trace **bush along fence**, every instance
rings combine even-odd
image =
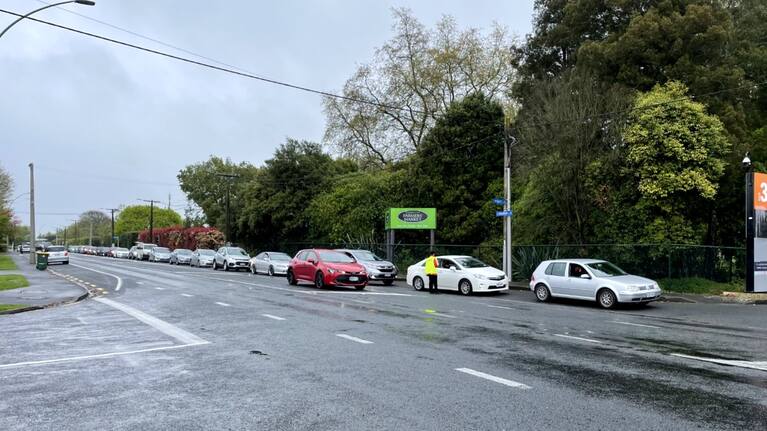
[[[169,227],[154,229],[152,233],[153,238],[149,239],[149,231],[145,230],[138,233],[138,241],[152,243],[172,249],[183,248],[193,250],[197,248],[217,249],[223,245],[225,241],[223,233],[214,228],[196,227],[187,228],[181,227]]]
[[[560,258],[588,258],[608,260],[630,273],[655,279],[703,278],[720,282],[729,282],[743,279],[745,275],[745,248],[695,245],[637,244],[599,244],[565,245],[513,245],[512,250],[513,281],[527,281],[537,266],[544,260]],[[497,268],[502,268],[503,250],[502,245],[459,245],[437,244],[433,247],[437,254],[470,255],[476,257]],[[427,257],[430,251],[430,244],[396,244],[394,248],[394,261],[403,276],[409,266]],[[386,258],[386,248],[384,244],[372,243],[361,244],[351,243],[306,243],[284,243],[277,249],[292,255],[304,248],[364,248],[372,251],[381,257]]]

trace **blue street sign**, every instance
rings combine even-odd
[[[506,201],[502,198],[493,198],[492,201],[494,204],[499,205],[504,205]]]
[[[496,216],[499,217],[512,217],[512,210],[507,210],[503,211],[496,211]]]

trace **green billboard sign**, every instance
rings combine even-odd
[[[432,230],[436,229],[436,208],[390,208],[386,220],[386,228],[394,230],[403,229],[415,229]]]

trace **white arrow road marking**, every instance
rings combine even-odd
[[[700,357],[682,354],[673,353],[670,355],[678,357],[713,363],[722,365],[739,367],[759,370],[763,371],[767,371],[767,361],[754,361],[732,360],[712,358]]]
[[[23,362],[0,365],[0,368],[6,368],[30,365],[40,365],[60,362],[73,361],[88,359],[93,359],[104,358],[123,355],[166,350],[177,349],[196,346],[204,344],[208,344],[208,342],[202,342],[204,343],[177,345],[153,348],[129,351],[108,353],[102,354],[82,356],[62,358],[46,360]]]
[[[467,368],[457,368],[454,370],[464,373],[485,379],[498,383],[511,387],[522,389],[530,389],[531,387],[522,383],[506,379],[488,374],[471,369]]]
[[[602,343],[602,341],[591,339],[573,336],[561,334],[554,334],[555,336],[565,338],[571,339],[588,342],[595,343]]]
[[[274,320],[283,321],[287,319],[277,316],[276,316],[269,314],[262,314],[263,317],[266,317]]]
[[[336,334],[336,336],[352,341],[363,344],[373,344],[373,342],[359,338],[344,334]]]

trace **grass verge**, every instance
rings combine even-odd
[[[0,270],[14,270],[18,269],[18,268],[9,255],[4,254],[0,254]]]
[[[0,275],[0,291],[18,288],[25,287],[29,286],[29,282],[24,276],[20,275]]]
[[[710,295],[720,295],[723,291],[741,292],[745,292],[745,282],[741,280],[735,280],[729,283],[723,283],[701,278],[685,278],[681,279],[662,279],[657,281],[664,292],[675,293],[684,293]]]
[[[0,304],[0,312],[13,310],[27,307],[27,305],[21,304]]]

